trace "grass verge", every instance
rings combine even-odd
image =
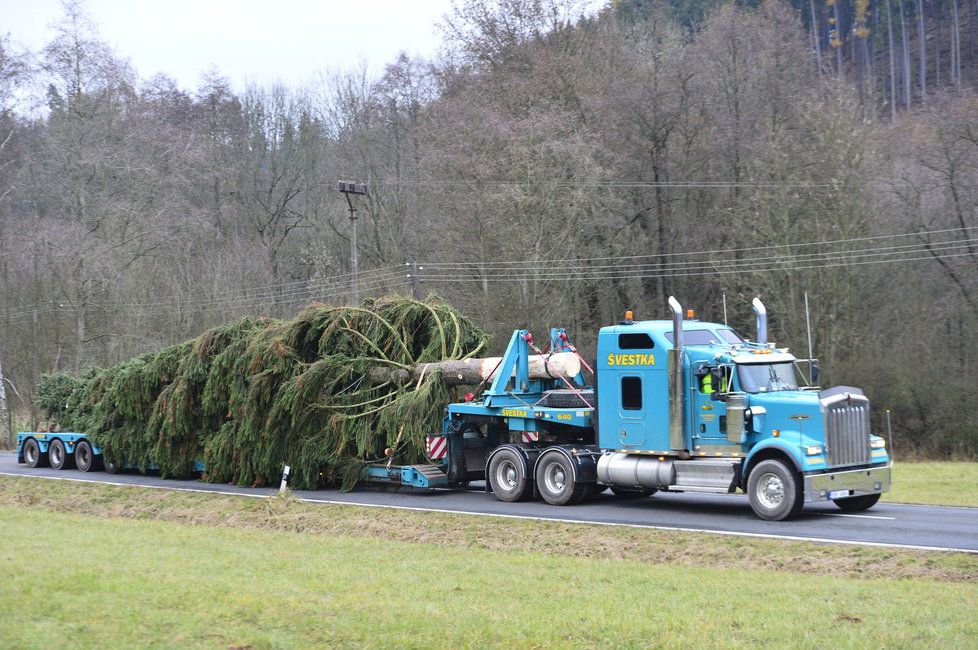
[[[129,519],[54,511],[36,502],[33,508],[16,507],[5,498],[0,510],[4,541],[0,555],[0,647],[194,647],[261,648],[330,646],[401,647],[505,646],[512,647],[586,646],[623,647],[835,646],[856,647],[905,646],[972,647],[978,628],[972,607],[978,596],[976,583],[884,578],[858,579],[814,571],[749,570],[661,563],[618,557],[568,557],[569,553],[534,550],[519,537],[508,537],[506,550],[420,541],[413,543],[376,534],[387,514],[359,509],[310,506],[287,499],[255,500],[130,490],[95,487],[91,494],[107,514],[119,514],[118,507],[130,509]],[[287,531],[310,519],[332,530],[328,519],[372,524],[357,535]],[[172,517],[189,521],[205,517],[224,526],[191,526],[157,518]],[[484,520],[453,518],[458,528],[495,526]],[[781,554],[802,557],[801,548],[778,545]],[[445,522],[422,514],[432,532]],[[412,512],[405,527],[420,528]],[[215,514],[203,514],[201,506],[214,507]],[[671,535],[655,544],[676,542]]]
[[[937,505],[978,507],[978,462],[958,462],[943,461],[939,462],[898,462],[894,464],[892,490],[883,497],[884,501]]]
[[[634,561],[646,564],[667,564],[679,567],[706,567],[765,570],[859,578],[929,578],[954,582],[978,582],[978,555],[791,541],[557,522],[486,517],[302,502],[293,498],[256,499],[233,496],[0,476],[0,507],[18,507],[96,516],[102,518],[153,519],[185,524],[385,539],[391,541],[504,551],[527,548],[551,556]]]

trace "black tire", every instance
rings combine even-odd
[[[50,443],[48,451],[48,458],[50,465],[53,469],[60,470],[69,469],[73,463],[73,459],[72,455],[68,453],[64,443],[59,439],[55,439]]]
[[[582,500],[588,493],[588,483],[576,483],[573,478],[574,474],[571,462],[565,455],[559,452],[545,452],[537,461],[535,474],[537,489],[544,500],[551,505],[561,506],[574,504]]]
[[[874,506],[881,499],[881,494],[871,494],[832,500],[838,507],[844,511],[849,512],[857,512],[866,510]]]
[[[651,496],[658,491],[655,489],[636,488],[632,489],[616,487],[611,487],[610,489],[615,496],[624,499],[633,499]]]
[[[104,461],[104,457],[103,460],[104,472],[111,474],[117,474],[121,468],[115,464],[110,462]]]
[[[83,440],[77,443],[74,456],[77,469],[84,472],[96,471],[99,467],[101,457],[95,455],[91,444],[87,440]]]
[[[41,452],[38,442],[35,439],[31,438],[24,442],[22,452],[25,464],[30,468],[43,467],[47,466],[48,462],[48,456],[47,452]]]
[[[747,491],[752,509],[760,518],[770,521],[779,521],[792,518],[798,514],[803,504],[800,481],[795,472],[779,460],[764,460],[752,469],[748,479]]]
[[[500,500],[506,502],[514,502],[526,500],[532,496],[532,486],[526,475],[526,469],[523,457],[516,451],[512,449],[502,449],[493,455],[487,471],[487,478],[493,493]]]

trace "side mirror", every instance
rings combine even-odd
[[[711,380],[714,391],[710,398],[715,401],[726,401],[726,396],[731,390],[729,373],[724,366],[710,368]]]
[[[812,359],[809,361],[810,365],[810,372],[811,380],[813,385],[819,385],[820,367],[817,359]]]

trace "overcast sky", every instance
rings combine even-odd
[[[440,41],[434,24],[452,7],[449,0],[90,0],[84,4],[99,28],[101,36],[122,58],[129,58],[142,79],[163,72],[174,78],[183,89],[196,89],[202,73],[213,66],[240,89],[247,80],[265,84],[278,81],[297,86],[310,80],[318,69],[353,68],[363,60],[376,75],[402,51],[427,57],[433,56]],[[14,42],[36,50],[51,39],[50,25],[62,15],[60,0],[0,0],[0,33],[9,33]]]

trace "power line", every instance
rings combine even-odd
[[[729,180],[707,181],[703,180],[679,181],[569,181],[565,179],[554,179],[531,181],[492,179],[454,180],[435,180],[410,179],[377,181],[370,183],[375,186],[495,186],[508,187],[517,186],[588,187],[627,188],[694,188],[698,189],[715,188],[725,189],[742,187],[749,188],[821,188],[838,187],[840,183],[813,181],[741,181]]]
[[[154,303],[134,304],[111,304],[112,309],[125,308],[140,315],[160,314],[181,309],[200,309],[204,310],[227,309],[241,309],[266,305],[271,300],[291,303],[308,301],[330,294],[343,293],[350,289],[352,281],[348,280],[343,282],[320,285],[314,287],[293,289],[285,292],[247,296],[239,296],[228,299],[219,298],[188,301],[159,301]],[[404,283],[408,280],[402,270],[372,277],[367,280],[361,280],[360,286],[370,291]],[[11,320],[11,325],[26,324],[33,321],[35,314],[39,316],[58,311],[58,308],[48,307],[33,312],[27,312]],[[65,310],[74,311],[74,305],[65,305]]]
[[[221,296],[208,300],[174,301],[163,300],[159,301],[114,304],[118,308],[143,308],[161,306],[193,306],[236,301],[240,299],[287,297],[304,293],[315,293],[328,290],[333,291],[349,287],[352,282],[348,273],[314,281],[304,281],[271,285],[265,285],[224,291]],[[393,280],[404,275],[403,267],[399,266],[380,267],[369,272],[371,281],[382,279]],[[15,316],[37,313],[50,313],[58,308],[47,306],[39,309],[29,306],[11,309],[11,314]]]
[[[711,255],[716,256],[724,254],[800,247],[823,246],[917,236],[924,236],[966,231],[978,230],[978,226],[965,227],[883,235],[870,236],[842,239],[757,246],[684,252],[662,253],[621,256],[610,256],[586,258],[576,258],[557,260],[533,260],[505,261],[484,263],[474,262],[460,262],[465,265],[485,267],[494,266],[516,266],[523,267],[535,264],[544,264],[586,262],[631,259],[648,259],[700,255]],[[461,263],[452,263],[430,262],[425,264],[426,267],[435,268],[444,265],[456,266]]]
[[[938,250],[950,247],[968,247],[978,242],[978,237],[961,240],[950,240],[923,244],[919,243],[810,253],[788,253],[770,256],[723,260],[716,256],[703,255],[700,259],[665,263],[582,265],[578,267],[568,267],[559,273],[591,272],[611,269],[648,270],[662,271],[701,267],[706,263],[743,265],[771,262],[788,263],[828,257],[835,255],[855,256],[860,253],[878,254],[891,253],[920,252],[928,250]],[[424,265],[437,272],[456,271],[478,272],[486,275],[494,273],[513,272],[519,271],[523,275],[555,271],[555,267],[567,264],[560,260],[542,260],[543,265],[538,265],[513,268],[495,267],[485,267],[463,263],[458,266],[451,266],[447,263]],[[627,260],[633,258],[621,258]]]
[[[580,258],[576,260],[536,260],[485,265],[465,261],[426,263],[422,265],[434,272],[425,273],[425,282],[443,282],[590,281],[615,279],[704,277],[734,274],[776,272],[874,264],[908,262],[969,256],[978,238],[968,238],[805,253],[792,253],[790,249],[876,241],[914,236],[921,237],[952,233],[965,233],[978,227],[957,228],[792,244],[781,244],[709,251],[621,257]],[[267,305],[269,301],[292,304],[347,291],[353,284],[352,274],[342,274],[313,282],[305,281],[241,288],[210,299],[178,300],[113,304],[110,308],[127,310],[145,316],[183,309],[217,310],[222,309],[244,309]],[[403,267],[391,265],[366,272],[360,285],[368,292],[406,283],[410,276]],[[74,311],[74,305],[33,309],[26,307],[15,308],[11,325],[28,324],[36,317],[64,309]],[[782,254],[725,260],[716,258],[735,252],[780,250],[790,250]],[[622,263],[630,260],[667,259],[679,256],[701,256],[701,259],[653,263]],[[615,264],[568,267],[569,263],[615,260]],[[464,275],[479,272],[478,276]],[[703,268],[708,264],[715,268]]]
[[[792,264],[776,267],[749,269],[734,268],[703,270],[698,272],[670,273],[659,274],[655,273],[620,274],[611,273],[573,276],[562,274],[556,274],[545,276],[486,276],[482,278],[474,277],[464,278],[456,276],[425,276],[425,282],[449,281],[456,282],[462,281],[475,282],[491,281],[496,282],[518,282],[530,280],[547,281],[640,279],[674,278],[753,273],[789,271],[873,264],[907,262],[972,256],[971,251],[944,255],[940,254],[906,258],[890,258],[852,261],[847,259],[823,264],[796,265]]]

